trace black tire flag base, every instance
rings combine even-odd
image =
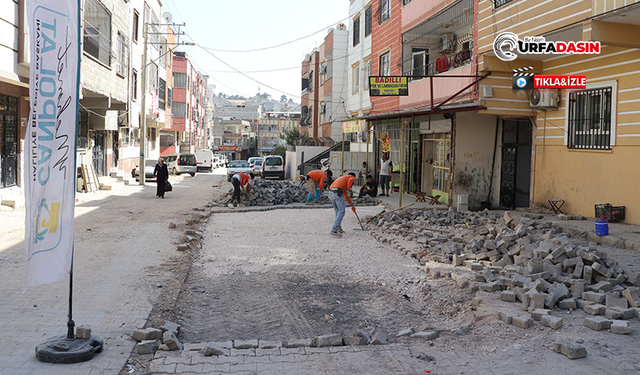
[[[82,339],[74,338],[70,339],[65,335],[51,338],[40,344],[35,347],[36,354],[36,358],[42,362],[46,362],[68,364],[87,361],[92,359],[96,353],[101,353],[104,344],[102,339],[92,335],[90,339]]]

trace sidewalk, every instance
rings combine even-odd
[[[134,345],[131,335],[132,331],[145,325],[154,302],[162,290],[157,285],[165,282],[172,274],[166,265],[173,257],[186,255],[177,252],[174,243],[179,238],[178,233],[167,229],[170,222],[182,223],[191,213],[192,207],[200,207],[210,201],[213,192],[211,186],[212,178],[171,178],[175,188],[162,200],[155,198],[155,183],[144,187],[133,186],[113,191],[102,191],[77,195],[75,231],[74,284],[74,305],[73,318],[77,325],[90,325],[93,333],[105,341],[104,350],[91,361],[70,365],[64,365],[39,362],[34,356],[34,347],[49,337],[64,334],[66,330],[69,284],[68,280],[29,288],[23,295],[22,286],[25,265],[24,244],[24,210],[0,213],[0,265],[0,325],[5,333],[0,339],[0,374],[41,375],[80,375],[117,374],[125,364]]]

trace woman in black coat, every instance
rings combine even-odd
[[[158,162],[155,167],[154,173],[154,177],[156,177],[157,185],[157,193],[156,197],[164,198],[165,188],[165,184],[168,179],[168,170],[167,166],[164,162],[164,158],[160,158]]]

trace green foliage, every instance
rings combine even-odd
[[[271,153],[271,155],[278,155],[282,157],[286,164],[286,154],[287,150],[286,147],[282,146],[277,146]]]
[[[298,128],[293,128],[289,131],[284,133],[284,138],[287,144],[294,147],[297,146],[310,146],[314,145],[312,139],[307,135],[300,132]]]

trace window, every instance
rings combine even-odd
[[[151,150],[156,149],[157,132],[157,129],[152,127],[150,128],[149,129],[149,140]]]
[[[88,119],[89,117],[88,112],[81,111],[79,115],[78,129],[77,142],[77,149],[86,149],[88,146]]]
[[[365,61],[364,65],[363,80],[363,89],[365,90],[369,90],[369,86],[370,82],[369,83],[369,78],[371,75],[371,61],[370,59]]]
[[[372,30],[372,8],[370,5],[369,7],[365,9],[365,37],[369,36],[371,34]]]
[[[150,63],[149,65],[148,76],[149,74],[148,80],[149,78],[148,84],[147,91],[152,94],[155,93],[157,94],[158,86],[158,66],[154,63]]]
[[[111,59],[111,15],[103,5],[96,0],[86,0],[84,12],[84,34],[83,43],[85,52],[104,64],[110,67]]]
[[[167,57],[166,59],[167,47],[167,41],[165,37],[164,36],[160,36],[159,46],[158,47],[159,51],[159,55],[158,62],[161,67],[166,67],[166,63]]]
[[[614,122],[615,115],[612,109],[614,91],[613,87],[602,87],[581,91],[569,92],[567,124],[568,122],[567,145],[569,149],[611,149],[612,144],[611,140],[613,136],[612,125]]]
[[[402,0],[403,6],[408,4],[413,0]]]
[[[360,42],[360,18],[359,16],[353,20],[353,47],[357,46]]]
[[[173,83],[174,88],[186,88],[187,86],[187,75],[184,73],[177,73],[173,72],[174,78],[174,85]]]
[[[126,77],[128,69],[128,41],[124,34],[118,31],[117,36],[117,54],[116,69],[116,73],[122,77]]]
[[[359,86],[360,78],[359,74],[360,68],[358,63],[357,65],[353,66],[352,69],[352,94],[357,94],[359,91]]]
[[[158,108],[163,110],[165,109],[166,97],[166,81],[161,78],[159,79],[158,88]]]
[[[139,18],[139,16],[138,11],[134,10],[133,19],[133,30],[132,37],[133,41],[137,43],[138,41]]]
[[[182,102],[174,102],[173,105],[172,111],[172,115],[175,117],[186,117],[187,108],[186,103]]]
[[[492,0],[493,5],[494,9],[496,9],[513,1],[514,0]]]
[[[429,54],[427,49],[423,48],[412,48],[412,71],[411,76],[422,76],[427,75],[427,67],[429,63],[428,58],[429,60]]]
[[[138,75],[136,71],[137,70],[132,70],[132,74],[131,81],[132,86],[131,91],[132,91],[131,96],[132,96],[132,100],[135,101],[137,100],[138,80]]]
[[[170,87],[167,91],[167,97],[166,104],[167,108],[171,108],[172,104],[172,90]]]
[[[380,60],[379,75],[382,76],[389,76],[390,74],[390,52],[388,52],[380,56]]]
[[[390,18],[391,6],[390,2],[392,1],[390,0],[379,0],[379,22],[380,24]]]

